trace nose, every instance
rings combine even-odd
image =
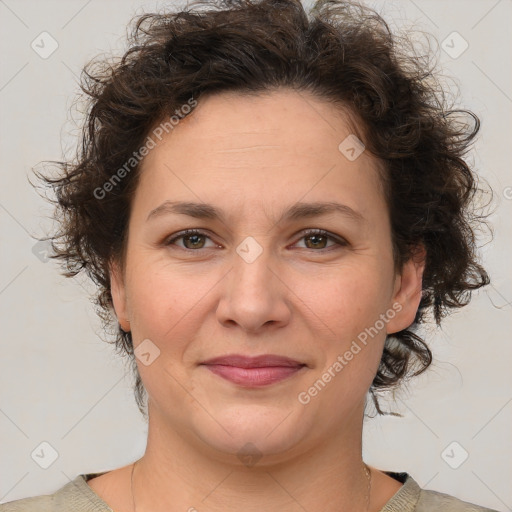
[[[288,324],[291,316],[290,303],[290,290],[282,279],[275,261],[272,257],[269,249],[258,249],[262,252],[254,259],[245,257],[243,246],[239,252],[233,254],[233,268],[226,276],[222,283],[221,296],[216,312],[218,321],[226,327],[232,327],[237,326],[248,333],[258,334],[269,329],[277,329]],[[249,250],[254,251],[254,245]]]

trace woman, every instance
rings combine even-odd
[[[369,468],[362,459],[362,424],[368,392],[380,414],[378,393],[426,370],[432,359],[428,345],[414,330],[431,313],[439,324],[446,313],[468,303],[472,291],[488,283],[488,275],[476,260],[470,211],[476,188],[473,173],[462,157],[479,128],[462,127],[437,95],[434,76],[417,60],[404,54],[383,20],[370,10],[344,2],[319,2],[308,17],[297,0],[225,1],[214,7],[208,2],[183,12],[140,17],[132,46],[120,63],[88,70],[83,87],[92,99],[78,162],[62,163],[62,173],[58,178],[41,177],[55,188],[61,230],[53,237],[55,256],[65,263],[68,277],[85,270],[99,286],[98,301],[107,325],[112,312],[119,329],[116,344],[132,358],[137,378],[136,395],[141,412],[148,415],[149,428],[146,454],[133,464],[107,472],[82,475],[52,495],[28,498],[2,505],[0,510],[133,511],[341,511],[489,510],[441,493],[421,489],[410,475]]]

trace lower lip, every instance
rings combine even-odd
[[[269,367],[247,368],[243,368],[232,366],[215,364],[213,365],[205,365],[210,371],[219,376],[236,384],[249,387],[256,387],[269,385],[283,380],[299,372],[305,366],[293,367]]]

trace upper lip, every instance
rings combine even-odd
[[[236,354],[226,355],[212,358],[202,362],[203,365],[218,365],[233,366],[243,368],[274,367],[296,367],[305,366],[305,364],[287,357],[272,354],[268,354],[252,357]]]

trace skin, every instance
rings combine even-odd
[[[368,483],[362,465],[362,425],[366,394],[376,373],[386,335],[411,326],[420,300],[424,257],[409,260],[398,273],[393,265],[390,222],[378,172],[378,162],[366,151],[350,162],[337,147],[352,131],[345,112],[308,93],[281,89],[253,97],[224,93],[202,98],[198,106],[153,148],[143,161],[140,181],[132,203],[125,265],[112,264],[112,293],[116,315],[123,330],[132,332],[135,347],[148,338],[161,352],[149,366],[136,361],[149,397],[149,424],[147,450],[135,467],[134,488],[137,511],[235,511],[243,504],[244,511],[317,511],[364,510]],[[262,388],[243,388],[214,374],[199,364],[209,358],[235,353],[247,355],[278,354],[303,362],[308,366],[284,381]],[[387,314],[385,325],[307,405],[299,402],[298,395],[312,386],[365,329],[376,324],[380,314]],[[89,481],[89,485],[116,510],[131,511],[130,464]],[[337,201],[360,213],[365,220],[358,222],[338,212],[278,223],[281,214],[297,202],[305,203]],[[225,219],[199,219],[171,212],[147,219],[149,213],[167,200],[209,203],[224,211]],[[370,510],[379,511],[402,485],[373,467]],[[254,237],[263,252],[250,264],[235,251],[247,237]],[[249,442],[262,457],[249,467],[237,454]],[[166,245],[171,236],[191,227],[203,231],[205,236],[182,238]],[[307,229],[323,229],[347,242],[339,246],[335,240],[302,233]]]

